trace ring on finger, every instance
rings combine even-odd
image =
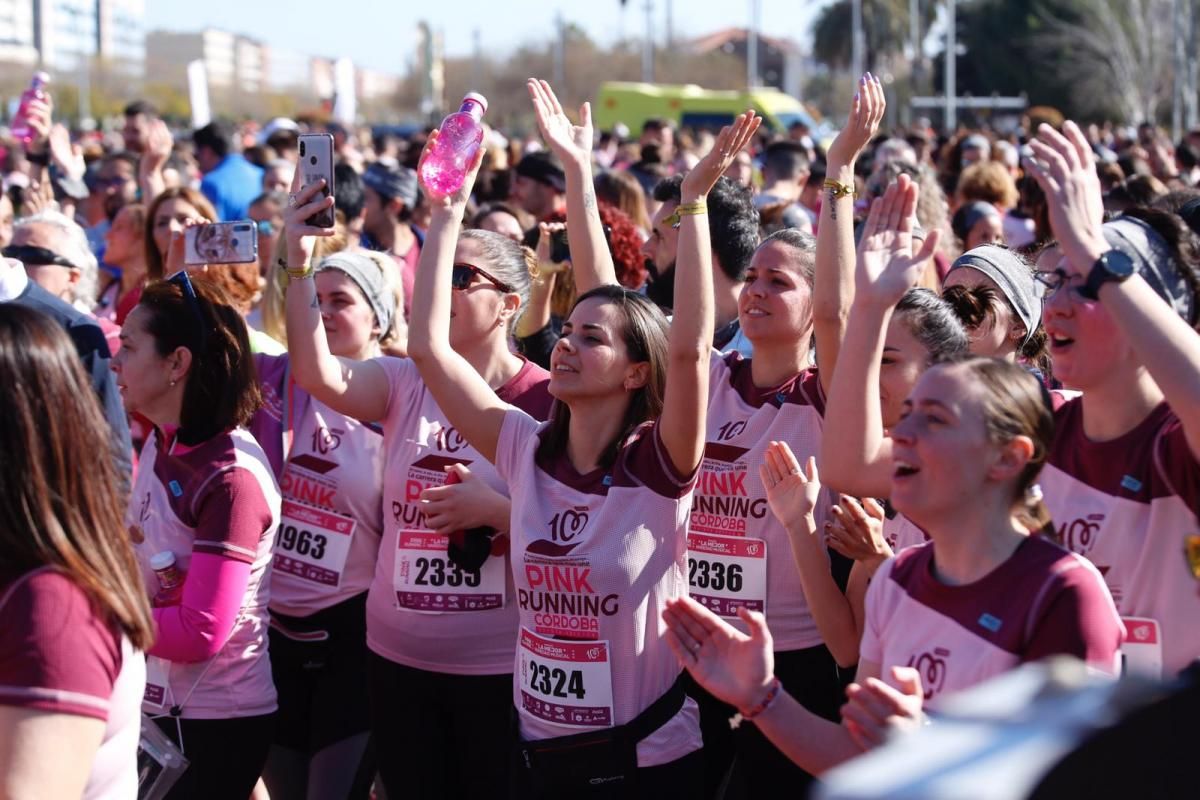
[[[298,203],[298,193],[294,192],[290,192],[288,196],[288,207],[291,208],[295,207]]]

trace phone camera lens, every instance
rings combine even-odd
[[[316,165],[318,160],[316,156],[314,155],[310,157],[310,163],[315,166]]]
[[[299,145],[300,154],[302,157],[306,155],[306,143],[302,140]]]
[[[231,245],[235,248],[239,246],[239,240],[235,237],[231,239]]]

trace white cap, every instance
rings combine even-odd
[[[33,75],[33,80],[38,82],[42,84],[47,84],[51,81],[50,76],[47,72],[42,71],[38,71]]]
[[[154,571],[160,571],[169,568],[175,564],[175,554],[171,551],[162,551],[152,556],[150,560],[150,565]]]
[[[464,96],[463,103],[467,102],[468,100],[476,102],[481,106],[484,113],[486,113],[488,106],[488,101],[482,94],[475,92],[470,92]]]

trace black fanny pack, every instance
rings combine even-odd
[[[517,737],[518,763],[526,770],[539,793],[569,793],[573,790],[596,789],[609,786],[616,788],[628,786],[633,782],[637,767],[637,744],[672,719],[683,706],[686,696],[681,675],[668,691],[628,723],[593,732],[526,742]]]

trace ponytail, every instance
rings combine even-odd
[[[1015,513],[1017,520],[1033,535],[1039,536],[1056,544],[1062,545],[1061,538],[1054,524],[1049,510],[1044,501],[1040,485],[1034,483],[1026,490],[1023,504],[1019,506]]]

